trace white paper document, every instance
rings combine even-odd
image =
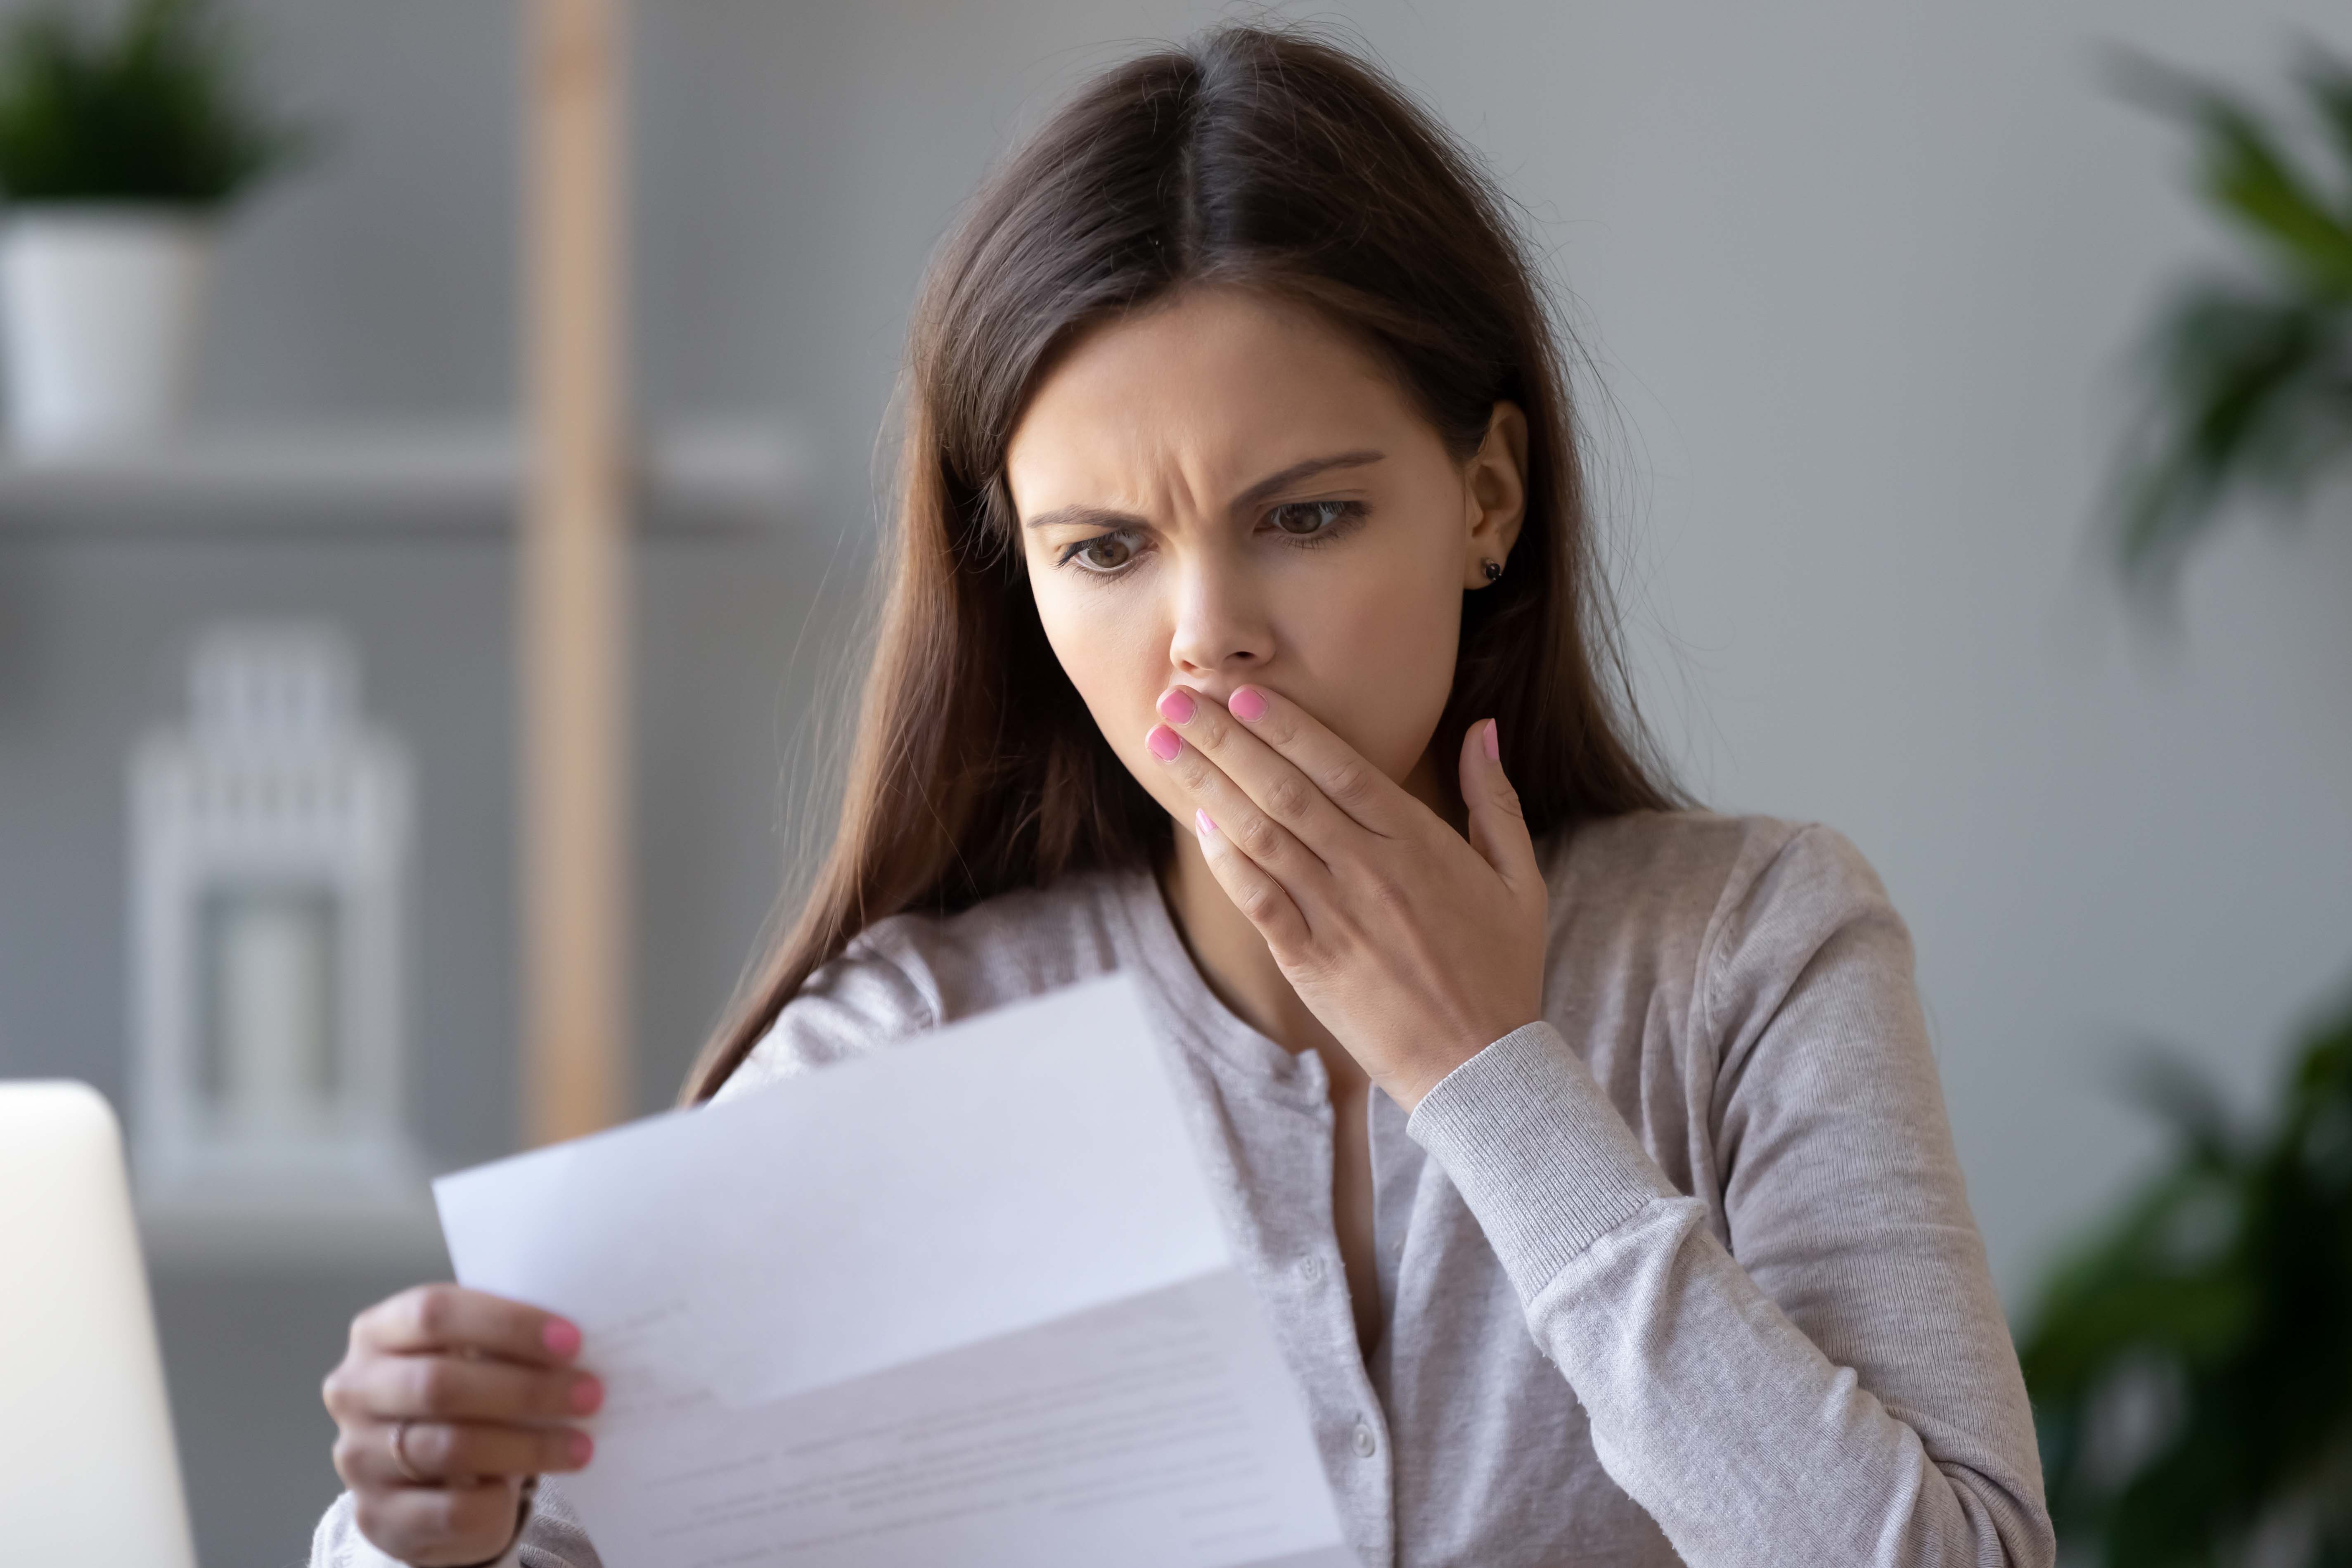
[[[1150,1029],[1129,981],[1094,981],[714,1105],[664,1116],[440,1178],[435,1194],[459,1281],[561,1312],[583,1329],[582,1363],[607,1384],[592,1465],[561,1480],[608,1568],[1351,1568],[1303,1405],[1248,1285],[1234,1267]]]

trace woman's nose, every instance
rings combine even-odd
[[[1273,654],[1272,626],[1262,597],[1245,568],[1232,561],[1204,555],[1186,561],[1174,576],[1176,598],[1170,655],[1171,665],[1181,670],[1207,674],[1236,668],[1260,668]]]

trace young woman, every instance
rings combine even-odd
[[[2028,1405],[1952,1150],[1902,922],[1858,852],[1826,827],[1687,810],[1636,739],[1600,589],[1557,337],[1502,200],[1446,134],[1360,60],[1297,35],[1231,27],[1100,78],[992,179],[932,268],[912,334],[892,584],[833,853],[802,916],[692,1078],[690,1100],[723,1096],[1115,968],[1139,979],[1200,1125],[1232,1236],[1307,1401],[1350,1543],[1367,1564],[2046,1564],[2053,1556]],[[591,1564],[593,1549],[540,1473],[577,1468],[591,1445],[566,1423],[599,1398],[572,1326],[520,1305],[433,1285],[363,1312],[326,1388],[347,1493],[320,1525],[313,1563]]]

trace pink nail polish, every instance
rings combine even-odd
[[[1213,819],[1203,809],[1196,808],[1196,833],[1204,839],[1215,836],[1218,830]]]
[[[593,1443],[589,1435],[583,1432],[573,1432],[568,1439],[568,1450],[571,1462],[576,1466],[584,1466],[593,1456]]]
[[[554,1319],[549,1321],[542,1328],[542,1341],[548,1351],[558,1357],[569,1358],[578,1351],[582,1342],[582,1334],[577,1327],[563,1320]]]
[[[1172,723],[1186,723],[1192,716],[1196,706],[1192,694],[1185,689],[1175,688],[1163,694],[1157,705],[1158,711]]]
[[[1490,720],[1486,728],[1484,738],[1484,747],[1486,756],[1491,760],[1499,760],[1498,721]]]
[[[1254,721],[1263,717],[1268,708],[1264,696],[1253,688],[1245,686],[1236,689],[1227,702],[1228,709],[1235,717],[1246,721]]]
[[[1181,742],[1174,732],[1164,726],[1154,726],[1147,737],[1147,745],[1155,756],[1163,761],[1171,761],[1178,755],[1181,749]]]
[[[592,1413],[601,1403],[603,1392],[600,1383],[593,1377],[584,1377],[575,1383],[571,1392],[570,1402],[574,1411],[581,1414]]]

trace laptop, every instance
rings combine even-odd
[[[107,1101],[89,1085],[68,1081],[0,1082],[0,1563],[74,1563],[79,1568],[194,1568],[194,1557],[167,1405],[161,1358],[131,1203],[118,1122]]]

